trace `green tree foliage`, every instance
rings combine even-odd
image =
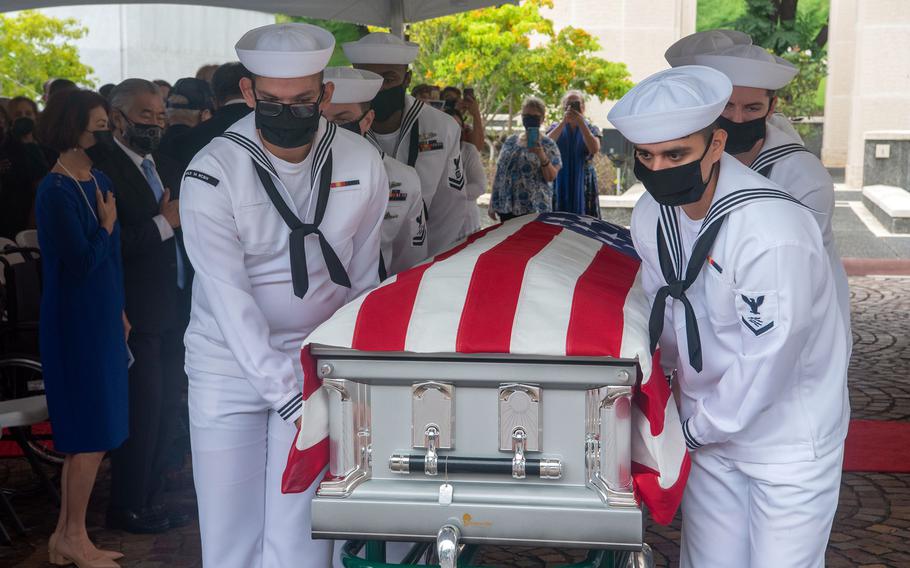
[[[77,20],[53,18],[35,11],[24,11],[12,16],[0,14],[0,93],[9,97],[22,95],[37,99],[42,93],[43,84],[50,78],[67,78],[82,86],[93,87],[95,82],[91,76],[93,70],[80,62],[78,51],[72,42],[83,37],[87,31]]]
[[[567,89],[579,89],[602,100],[619,98],[633,86],[624,64],[610,62],[593,55],[600,48],[596,38],[583,30],[569,27],[556,32],[552,22],[540,13],[541,7],[552,6],[552,0],[528,0],[518,5],[507,5],[443,17],[411,25],[409,38],[421,45],[420,54],[414,65],[412,84],[425,83],[474,87],[483,113],[487,119],[497,114],[518,112],[522,97],[531,94],[541,96],[555,111],[555,104]]]
[[[800,71],[795,80],[779,91],[779,109],[789,116],[805,116],[817,114],[823,111],[823,80],[826,75],[826,52],[829,6],[830,0],[700,0],[698,7],[697,29],[702,30],[717,28],[733,28],[749,34],[755,44],[759,45],[797,65]]]
[[[336,45],[332,57],[329,62],[328,66],[349,66],[350,62],[343,53],[342,44],[346,42],[356,41],[368,33],[367,26],[349,23],[311,18],[281,15],[277,15],[277,22],[298,22],[310,24],[325,28],[332,33],[336,41]]]

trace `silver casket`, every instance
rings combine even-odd
[[[316,538],[421,541],[438,541],[444,531],[454,531],[458,543],[573,547],[638,551],[643,548],[643,518],[632,492],[631,461],[631,392],[640,371],[636,360],[596,357],[370,352],[314,345],[311,350],[329,397],[330,475],[322,481],[312,505],[312,533]]]

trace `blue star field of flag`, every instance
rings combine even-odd
[[[625,228],[593,217],[571,213],[556,212],[538,214],[537,221],[561,227],[598,241],[622,253],[639,260],[639,257],[635,251],[629,230]]]

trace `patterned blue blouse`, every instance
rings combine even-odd
[[[553,199],[552,183],[546,181],[541,173],[540,160],[520,139],[518,135],[512,135],[504,143],[499,156],[495,177],[492,189],[491,206],[496,213],[519,215],[552,211]],[[542,134],[539,140],[552,165],[558,169],[562,166],[560,153],[556,143]]]

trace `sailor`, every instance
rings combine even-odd
[[[451,247],[459,238],[464,222],[466,212],[464,191],[465,183],[461,161],[460,143],[461,133],[454,121],[444,113],[405,93],[412,76],[407,66],[418,56],[418,45],[384,32],[374,32],[357,41],[343,44],[344,52],[355,68],[369,70],[382,76],[384,80],[382,88],[372,102],[375,118],[368,136],[382,151],[417,170],[421,180],[422,194],[427,208],[428,252],[433,256]]]
[[[395,159],[378,149],[383,161],[389,181],[389,195],[388,204],[382,226],[381,246],[383,265],[382,276],[391,276],[409,268],[427,258],[427,234],[423,199],[421,195],[420,179],[415,169]],[[325,118],[339,127],[365,137],[375,117],[371,102],[383,84],[383,77],[369,71],[344,67],[330,67],[325,70],[324,81],[334,83],[333,99],[324,112]]]
[[[823,242],[830,261],[835,281],[839,306],[845,320],[846,332],[850,335],[850,301],[847,275],[835,243],[832,226],[835,203],[833,180],[820,160],[768,119],[774,115],[778,99],[774,92],[787,85],[797,73],[797,67],[756,45],[736,45],[712,53],[693,56],[695,64],[708,66],[725,73],[733,84],[733,92],[718,123],[728,134],[726,152],[735,156],[738,160],[781,186],[804,204],[820,213],[815,217],[822,231]]]
[[[654,74],[629,91],[608,114],[610,122],[635,145],[635,173],[647,190],[634,208],[631,224],[635,247],[642,259],[642,285],[653,303],[650,324],[652,346],[660,343],[663,365],[677,369],[680,395],[680,415],[692,465],[683,501],[681,566],[703,568],[736,566],[821,567],[837,503],[849,409],[846,386],[848,341],[836,302],[836,291],[820,232],[809,210],[780,187],[723,152],[728,136],[716,123],[731,96],[732,84],[722,72],[702,66],[684,66]]]
[[[388,197],[388,181],[379,154],[359,136],[335,126],[320,115],[332,100],[333,84],[322,82],[322,73],[334,49],[334,36],[319,27],[287,22],[249,30],[236,44],[237,56],[252,75],[239,82],[246,104],[255,109],[198,153],[183,176],[181,210],[187,252],[196,270],[191,320],[185,337],[194,478],[198,502],[204,566],[245,568],[291,566],[327,567],[331,561],[331,542],[310,540],[310,508],[313,493],[281,494],[281,477],[301,416],[303,375],[298,352],[305,337],[343,304],[378,284],[380,229]]]
[[[753,44],[752,38],[747,34],[739,31],[727,29],[713,29],[691,34],[680,39],[670,46],[665,53],[665,58],[672,67],[696,64],[695,56],[712,53],[736,46],[748,46]],[[792,138],[794,143],[803,144],[803,140],[795,130],[787,117],[778,112],[770,112],[768,122],[776,127]]]

